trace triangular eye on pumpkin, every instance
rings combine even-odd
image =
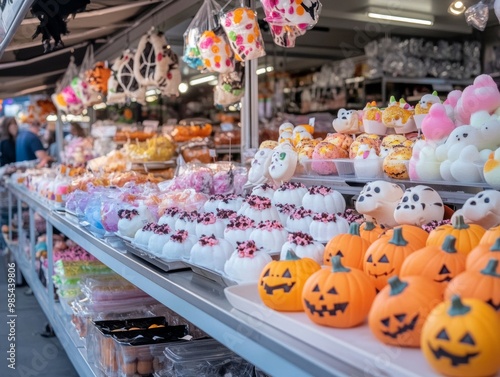
[[[427,241],[426,245],[429,246],[433,245],[438,246],[442,245],[446,236],[451,235],[456,238],[455,246],[458,253],[467,255],[474,248],[478,245],[486,230],[477,224],[466,224],[464,220],[463,216],[459,215],[453,219],[453,224],[441,225],[430,232]]]
[[[491,245],[485,244],[481,244],[477,246],[467,255],[466,266],[466,270],[471,270],[480,271],[492,257],[500,262],[500,237]]]
[[[400,280],[396,275],[389,279],[389,285],[382,289],[377,296],[374,301],[368,317],[368,321],[370,329],[376,338],[381,342],[392,345],[408,347],[418,347],[420,344],[420,335],[422,327],[428,314],[442,299],[442,292],[438,285],[426,278],[418,276],[411,276]]]
[[[315,261],[309,258],[300,258],[291,250],[289,250],[285,259],[277,261],[272,261],[267,264],[263,270],[259,279],[258,288],[259,294],[264,304],[272,309],[280,311],[303,311],[301,296],[303,287],[309,277],[315,272],[321,269],[321,266]]]
[[[461,299],[457,294],[450,299],[436,306],[429,315],[422,330],[421,343],[422,352],[430,365],[440,373],[448,376],[467,377],[494,376],[500,369],[500,360],[498,351],[500,347],[500,319],[492,308],[480,300],[468,298]]]
[[[332,260],[332,269],[325,268],[314,273],[307,281],[303,288],[302,295],[304,310],[311,321],[324,326],[344,328],[353,327],[363,323],[370,309],[371,304],[375,297],[376,292],[375,288],[368,277],[359,269],[345,267],[341,262],[343,260],[338,256],[334,256]]]
[[[466,256],[457,252],[455,246],[456,238],[450,235],[445,238],[442,246],[426,246],[407,257],[402,266],[400,276],[409,276],[418,275],[427,277],[432,280],[443,285],[443,288],[456,276],[465,270],[466,260]]]
[[[359,233],[359,224],[355,223],[352,223],[349,228],[349,232],[345,234],[340,234],[332,238],[327,244],[324,251],[323,260],[323,265],[331,265],[331,259],[337,255],[342,256],[342,262],[345,266],[362,269],[363,263],[363,258],[370,244],[369,242],[361,237]]]
[[[481,271],[467,270],[455,277],[448,286],[445,292],[445,298],[449,299],[457,294],[464,298],[473,298],[478,299],[490,305],[498,314],[500,319],[500,270],[498,266],[500,263],[497,259],[491,258]]]

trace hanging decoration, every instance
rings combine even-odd
[[[119,83],[118,78],[118,68],[122,65],[124,61],[123,59],[123,55],[122,55],[115,59],[111,68],[111,74],[108,80],[108,91],[106,101],[109,104],[124,104],[127,98],[123,86]]]
[[[67,113],[75,115],[79,115],[83,111],[85,107],[80,98],[76,94],[72,86],[71,87],[71,82],[78,74],[78,70],[74,62],[74,58],[75,57],[71,56],[69,65],[66,71],[61,80],[56,87],[56,92],[52,95],[52,99],[57,108],[61,111]]]
[[[107,93],[107,84],[108,80],[111,75],[111,71],[108,66],[106,62],[99,61],[101,62],[96,62],[93,68],[85,72],[86,80],[90,87],[95,91],[104,95],[108,94]]]
[[[236,62],[234,71],[226,74],[219,74],[218,83],[214,88],[214,104],[225,107],[236,103],[240,101],[244,94],[244,65],[240,62]]]
[[[101,94],[99,90],[95,90],[95,86],[92,86],[88,83],[92,80],[88,80],[87,74],[94,64],[94,59],[93,46],[89,45],[86,52],[80,67],[80,71],[77,77],[73,78],[71,85],[77,96],[81,100],[85,107],[91,106],[98,103],[102,100]]]
[[[119,83],[123,88],[125,95],[133,100],[135,99],[139,104],[145,104],[145,87],[140,84],[134,74],[134,58],[136,51],[128,49],[122,52],[122,64],[120,64],[117,70],[117,78]]]

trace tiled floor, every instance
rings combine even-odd
[[[73,367],[60,343],[56,337],[46,338],[39,335],[45,330],[46,318],[44,314],[33,295],[29,296],[25,295],[28,286],[16,287],[16,311],[17,315],[16,322],[16,370],[8,368],[9,363],[6,358],[9,328],[7,324],[7,282],[5,264],[5,258],[1,257],[0,262],[0,377],[75,377],[79,375]]]

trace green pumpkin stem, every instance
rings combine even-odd
[[[401,227],[396,227],[398,228],[394,228],[393,235],[392,239],[388,242],[391,244],[398,246],[405,246],[409,243],[404,239],[402,232],[403,228]]]
[[[467,229],[470,227],[466,222],[465,224],[464,218],[462,215],[458,215],[460,216],[455,217],[453,223],[453,228],[461,230],[462,229]]]
[[[332,272],[348,272],[352,271],[348,268],[342,265],[341,261],[341,257],[338,255],[337,255],[332,258]]]
[[[285,261],[286,260],[300,260],[301,258],[297,256],[297,254],[291,249],[289,249],[286,253]]]
[[[495,252],[500,251],[500,237],[498,238],[497,238],[495,242],[490,249],[490,251]]]
[[[498,266],[498,260],[491,258],[488,262],[485,268],[480,271],[482,273],[481,274],[500,278],[500,274],[496,273],[496,270]]]
[[[448,253],[457,253],[457,251],[455,247],[456,239],[454,236],[450,235],[447,235],[445,239],[441,248],[444,251]]]
[[[402,293],[408,285],[408,283],[400,280],[398,276],[394,276],[388,279],[388,283],[390,287],[390,296],[394,296]]]
[[[451,316],[455,316],[464,315],[468,313],[471,309],[470,307],[463,304],[459,296],[458,295],[454,295],[451,299],[451,305],[447,313]]]
[[[352,224],[351,222],[349,229],[348,234],[353,235],[359,236],[360,234],[359,230],[360,228],[359,224],[355,222],[353,222]]]
[[[376,227],[374,223],[370,221],[366,221],[365,224],[364,230],[367,231],[371,231],[375,229]]]

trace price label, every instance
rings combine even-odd
[[[222,131],[226,132],[233,131],[234,129],[234,127],[232,123],[221,123],[221,125],[220,126]]]
[[[209,149],[209,153],[210,157],[216,158],[215,157],[217,156],[216,151],[215,149]]]

